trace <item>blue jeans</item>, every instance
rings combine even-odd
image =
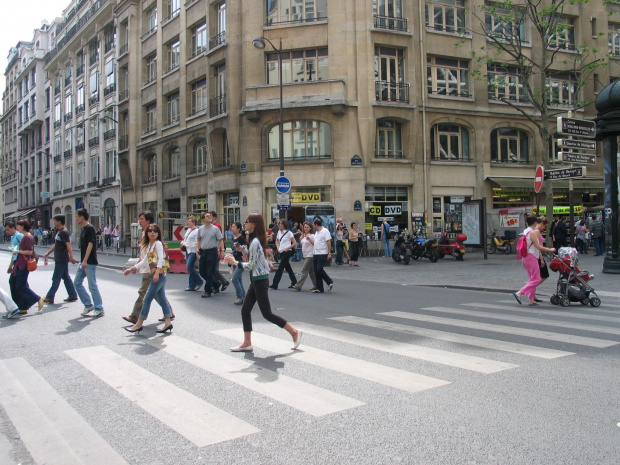
[[[236,292],[236,297],[239,299],[244,299],[246,295],[246,292],[243,285],[242,278],[243,272],[243,268],[235,267],[231,280],[235,288]]]
[[[84,307],[93,307],[94,305],[95,310],[103,310],[102,298],[97,286],[96,277],[96,271],[97,265],[91,264],[87,265],[86,269],[82,269],[81,264],[80,264],[76,273],[74,282],[77,293]],[[84,278],[88,278],[88,284],[90,292],[92,296],[92,301],[90,296],[83,285]]]
[[[303,257],[302,252],[301,243],[299,240],[298,242],[295,249],[294,255],[294,259],[298,261],[303,261]]]
[[[47,293],[46,298],[53,300],[58,289],[60,284],[61,280],[64,281],[65,287],[68,293],[68,297],[76,297],[77,295],[75,287],[70,275],[69,270],[69,263],[55,262],[53,275],[52,278],[52,284],[50,288]]]
[[[344,252],[343,245],[343,241],[341,240],[336,240],[336,253],[335,264],[339,264],[343,263],[343,250]]]
[[[213,248],[211,249],[202,249],[199,261],[199,268],[200,276],[204,279],[205,283],[204,289],[206,293],[212,293],[214,287],[219,286],[215,276],[215,270],[219,263],[218,252],[217,248]]]
[[[594,243],[597,256],[598,255],[602,255],[604,252],[604,236],[594,237]]]
[[[23,269],[17,269],[16,274],[11,274],[9,278],[9,283],[11,294],[13,300],[20,310],[28,310],[33,305],[39,301],[40,297],[30,289],[28,282],[29,271],[25,268]]]
[[[197,286],[202,286],[203,281],[199,274],[195,268],[196,256],[196,252],[186,254],[186,268],[189,273],[189,288],[193,289]]]
[[[392,249],[391,249],[389,240],[386,241],[384,240],[382,241],[385,255],[385,257],[391,258],[392,254]]]
[[[153,282],[153,276],[151,276],[150,281],[151,281],[143,300],[142,309],[140,313],[140,319],[146,320],[149,313],[151,304],[157,295],[158,303],[161,305],[165,319],[171,317],[171,311],[165,293],[166,275],[164,274],[159,276],[159,279],[157,283]]]

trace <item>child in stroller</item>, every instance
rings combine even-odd
[[[587,283],[594,279],[594,275],[584,270],[580,270],[577,266],[577,249],[569,247],[562,247],[550,263],[549,268],[554,272],[559,273],[556,290],[556,293],[551,296],[550,300],[552,304],[567,307],[573,302],[579,302],[583,305],[590,305],[594,307],[599,307],[601,302],[593,288]]]

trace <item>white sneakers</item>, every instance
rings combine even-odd
[[[95,307],[85,307],[81,313],[82,316],[90,316],[96,318],[96,317],[100,317],[105,315],[104,310],[97,310],[93,308]]]
[[[89,315],[90,312],[94,310],[94,307],[84,307],[83,311],[81,313],[82,316],[86,316]]]
[[[245,347],[237,346],[239,347],[234,347],[229,350],[232,352],[253,352],[253,348],[250,344],[250,346]]]
[[[297,349],[301,342],[303,331],[299,330],[298,331],[297,338],[294,342],[293,346],[290,348],[293,350]]]

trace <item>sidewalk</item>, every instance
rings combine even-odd
[[[419,261],[411,261],[408,266],[382,257],[360,257],[359,267],[340,266],[332,265],[326,270],[335,281],[342,280],[352,280],[377,283],[393,283],[409,286],[427,286],[458,289],[467,289],[494,292],[513,292],[526,284],[527,278],[521,262],[517,260],[515,254],[508,255],[492,254],[485,261],[483,251],[467,252],[463,261],[456,261],[448,257],[433,263],[426,259]],[[596,278],[590,283],[601,298],[620,298],[619,275],[602,273],[603,257],[596,257],[591,253],[580,257],[579,267],[594,274]],[[132,256],[128,248],[127,253],[97,250],[100,266],[121,271]],[[558,274],[550,271],[550,278],[540,286],[541,295],[550,295],[554,292]],[[50,248],[37,246],[37,253],[41,256]],[[301,271],[301,263],[291,263],[296,273]],[[220,263],[222,271],[229,269],[226,264]],[[4,253],[10,253],[3,246]]]

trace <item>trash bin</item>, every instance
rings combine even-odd
[[[186,266],[186,258],[184,254],[180,249],[176,248],[167,249],[169,260],[170,265],[169,272],[172,273],[182,273],[187,274],[188,272]]]

